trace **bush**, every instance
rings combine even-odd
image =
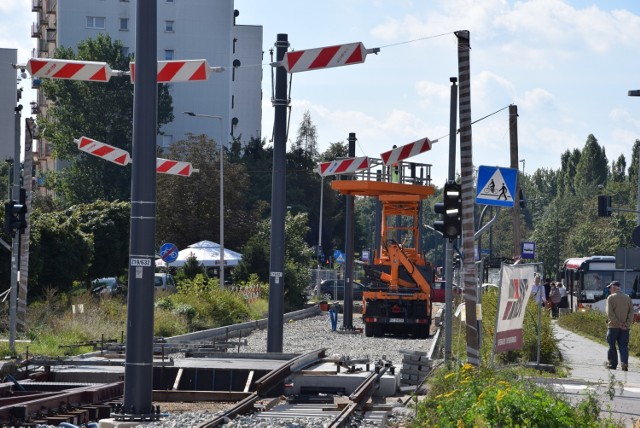
[[[425,400],[418,404],[414,426],[445,427],[568,427],[572,426],[589,427],[603,426],[598,419],[600,411],[599,403],[590,394],[575,408],[561,396],[555,392],[518,377],[514,370],[506,369],[496,371],[486,368],[476,368],[467,364],[451,371],[444,369],[437,373],[431,383],[431,388]],[[607,421],[609,426],[615,426],[612,421]]]

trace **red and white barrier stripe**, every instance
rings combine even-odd
[[[118,71],[113,71],[106,62],[97,62],[54,59],[39,59],[31,58],[28,62],[25,68],[34,78],[47,78],[88,81],[107,82],[113,75],[117,75],[123,73]]]
[[[130,154],[125,150],[97,141],[83,136],[80,139],[74,140],[77,144],[80,150],[114,163],[125,166],[131,162]]]
[[[291,73],[342,66],[363,63],[368,53],[376,53],[380,50],[378,48],[367,50],[361,42],[318,48],[305,50],[287,52],[284,57],[281,63],[276,65],[282,65],[289,73]]]
[[[365,169],[369,167],[369,157],[358,157],[356,158],[347,158],[339,160],[336,160],[329,162],[320,163],[318,171],[322,177],[336,174],[342,174],[353,173],[359,170]]]
[[[160,158],[157,158],[156,163],[156,170],[158,173],[162,173],[182,176],[189,177],[194,171],[191,162],[177,161]]]
[[[427,151],[431,149],[432,143],[427,137],[391,150],[383,153],[380,155],[385,166],[396,163],[403,160]]]
[[[224,67],[209,67],[205,59],[199,60],[182,60],[158,61],[157,83],[162,83],[183,82],[200,81],[207,80],[211,72],[220,72],[224,71]],[[130,75],[132,84],[135,80],[135,62],[130,63]]]
[[[132,160],[128,151],[82,136],[80,139],[74,140],[80,150],[122,166],[129,164]],[[161,173],[189,177],[194,172],[198,172],[198,170],[193,168],[192,164],[189,162],[170,160],[161,158],[156,158],[156,172]]]

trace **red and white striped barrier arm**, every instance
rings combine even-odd
[[[361,41],[347,44],[304,50],[287,52],[282,61],[271,65],[283,66],[290,73],[300,72],[363,63],[368,53],[378,53],[380,48],[366,49]]]
[[[348,158],[321,163],[319,165],[318,171],[321,176],[326,176],[338,174],[343,174],[354,173],[363,169],[369,168],[369,157],[357,157],[355,158]]]
[[[83,151],[106,160],[123,166],[131,163],[131,157],[128,151],[100,142],[83,136],[79,139],[74,140],[78,146],[79,150]]]
[[[209,67],[206,60],[203,59],[199,60],[180,60],[158,61],[157,83],[188,82],[207,80],[210,74],[214,72],[220,72],[224,71],[224,67]],[[135,62],[130,63],[130,72],[131,82],[134,83],[135,79]]]
[[[160,173],[183,176],[187,177],[191,176],[192,172],[197,172],[198,170],[194,169],[191,163],[189,162],[170,160],[161,158],[157,158],[156,163],[156,171]]]
[[[112,70],[106,62],[99,62],[53,59],[43,59],[31,58],[26,65],[25,68],[33,78],[48,78],[87,81],[106,82],[113,76],[123,75],[122,71]]]
[[[79,139],[74,140],[80,150],[122,166],[129,164],[132,160],[128,151],[83,136]],[[194,168],[190,162],[170,160],[161,158],[156,158],[156,172],[166,174],[183,176],[188,177],[194,172],[199,172]]]
[[[381,154],[382,161],[385,166],[396,163],[403,160],[427,151],[431,149],[433,143],[428,138],[424,138],[405,145],[388,151]]]

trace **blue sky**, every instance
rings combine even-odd
[[[264,26],[265,64],[278,33],[288,33],[291,48],[297,50],[361,41],[368,48],[381,47],[379,55],[368,55],[365,64],[294,74],[291,93],[292,107],[290,139],[294,139],[303,114],[308,110],[317,128],[320,151],[332,142],[345,141],[350,131],[358,136],[357,154],[378,157],[394,145],[402,145],[424,137],[434,139],[445,136],[449,130],[449,77],[457,76],[457,43],[453,31],[469,29],[471,37],[471,82],[472,116],[475,120],[513,104],[518,106],[519,156],[527,174],[541,167],[558,169],[561,153],[568,149],[582,148],[589,134],[594,134],[612,162],[622,153],[630,162],[632,143],[640,137],[640,98],[629,97],[626,91],[640,87],[640,1],[590,0],[326,0],[322,2],[279,0],[235,0],[235,7],[241,12],[236,23]],[[475,165],[509,166],[509,142],[508,111],[504,110],[473,125],[473,161]],[[30,36],[30,25],[35,19],[30,0],[0,1],[0,47],[18,47],[19,61],[26,62],[36,42]],[[433,164],[433,183],[441,187],[447,174],[448,156],[448,138],[442,138],[431,151],[413,158],[418,162]],[[269,138],[273,124],[273,108],[271,104],[271,71],[264,65],[263,136]]]

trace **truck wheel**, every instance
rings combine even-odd
[[[365,324],[365,336],[368,337],[372,337],[374,332],[374,328],[373,323],[369,322],[368,322],[366,323]]]

